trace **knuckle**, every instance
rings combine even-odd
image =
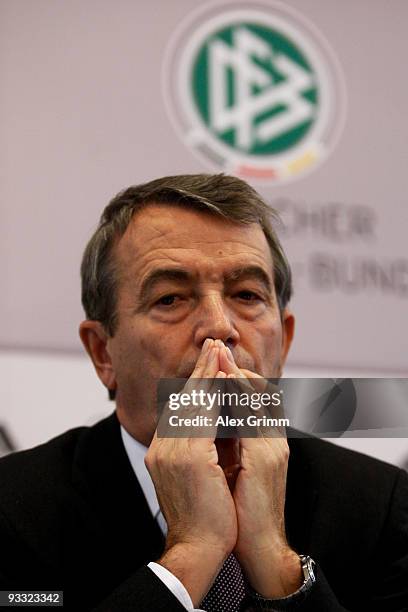
[[[155,459],[151,454],[147,453],[144,459],[144,462],[146,467],[150,474],[150,472],[154,470],[155,464]]]
[[[290,450],[289,446],[285,440],[284,442],[282,451],[284,459],[288,460],[290,455]]]
[[[177,469],[178,471],[182,471],[190,465],[190,461],[189,454],[185,446],[185,445],[180,446],[171,453],[168,458],[169,463],[173,469]]]

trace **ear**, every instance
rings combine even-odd
[[[79,334],[83,344],[92,361],[96,371],[101,381],[108,389],[112,390],[116,389],[116,378],[113,370],[111,358],[107,346],[109,336],[100,321],[86,320],[80,324],[79,330]]]
[[[294,335],[295,329],[295,317],[289,309],[285,308],[282,314],[282,336],[281,359],[281,363],[280,365],[282,369],[286,361],[287,355],[291,346]]]

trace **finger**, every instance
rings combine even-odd
[[[257,392],[263,392],[267,390],[269,384],[269,380],[256,373],[246,369],[242,368],[240,370],[243,375],[247,378],[251,380],[251,384]]]
[[[183,392],[191,394],[193,390],[198,392],[201,390],[208,393],[211,383],[205,379],[213,379],[219,370],[218,355],[219,348],[215,346],[214,340],[210,339],[206,339],[202,351],[195,368],[183,389]]]
[[[185,433],[187,437],[196,438],[204,438],[214,443],[217,435],[217,419],[221,411],[222,406],[219,401],[220,382],[222,384],[222,380],[226,378],[226,374],[221,371],[217,371],[214,376],[208,379],[204,379],[208,384],[207,389],[203,395],[204,397],[194,412],[194,416],[198,417],[198,423],[190,426]],[[188,416],[193,416],[192,410]],[[184,410],[182,415],[185,416]]]
[[[200,378],[193,378],[193,374],[189,381],[188,388],[190,392],[194,390],[198,392],[202,391],[207,394],[214,391],[212,388],[215,378],[220,370],[219,365],[219,348],[213,343],[209,350],[208,358],[204,367],[201,371],[201,375]]]
[[[207,364],[211,349],[214,345],[214,340],[208,337],[203,344],[201,352],[197,361],[194,369],[190,377],[191,378],[201,378],[204,370]]]
[[[228,374],[228,378],[234,381],[234,384],[239,388],[241,388],[245,391],[249,393],[254,391],[254,388],[252,384],[252,379],[247,378],[243,372],[243,371],[237,368],[237,370],[232,373]]]
[[[220,349],[218,345],[214,343],[210,350],[208,360],[205,367],[203,371],[202,377],[204,378],[213,379],[219,371],[224,371],[219,366],[219,359]]]
[[[206,433],[210,434],[212,441],[215,442],[216,437],[218,428],[216,423],[222,407],[219,401],[215,401],[211,408],[210,415],[212,420],[212,424],[209,431],[206,428]],[[225,386],[222,381],[226,379],[226,373],[218,370],[215,376],[209,389],[209,394],[214,394],[217,399],[217,391],[218,391]]]
[[[232,374],[227,377],[233,379],[237,387],[245,393],[251,393],[251,396],[254,401],[252,403],[248,403],[248,408],[262,415],[268,416],[269,412],[268,408],[276,404],[277,400],[273,398],[273,394],[278,394],[279,392],[278,387],[269,383],[269,381],[257,374],[241,368],[239,376]],[[261,395],[263,402],[260,402]]]
[[[284,417],[282,397],[278,391],[276,386],[272,385],[261,392],[255,392],[253,388],[247,385],[248,380],[241,372],[241,376],[237,377],[233,374],[228,375],[228,379],[232,379],[235,386],[235,390],[240,400],[232,406],[232,413],[238,418],[244,417],[247,428],[239,430],[240,438],[277,438],[286,437],[286,430],[282,420]],[[258,375],[252,373],[251,380],[252,384],[256,379],[264,387],[264,379]],[[250,421],[247,417],[251,417]]]
[[[219,400],[219,390],[220,382],[227,377],[224,372],[218,371],[214,373],[212,369],[208,369],[211,374],[211,378],[195,380],[191,380],[187,391],[183,393],[182,397],[183,401],[178,411],[178,415],[179,419],[184,419],[181,423],[181,427],[178,431],[179,437],[188,438],[203,438],[210,439],[213,443],[217,434],[217,419],[221,410],[221,406]],[[211,364],[208,368],[212,368]]]
[[[203,344],[201,352],[193,372],[181,391],[178,393],[179,399],[183,398],[183,402],[179,401],[179,405],[176,413],[179,418],[190,419],[205,414],[206,408],[206,404],[201,402],[198,398],[201,391],[205,394],[209,392],[212,383],[218,372],[218,356],[219,348],[214,349],[214,339],[207,338]],[[194,430],[193,426],[188,426],[175,430],[171,423],[170,417],[175,414],[169,407],[169,401],[167,401],[161,413],[156,431],[156,439],[171,438],[177,433],[176,437],[190,437],[190,432],[192,437],[208,437],[200,434],[200,427]],[[216,429],[209,432],[210,436],[216,437]]]
[[[194,397],[193,392],[199,393],[201,389],[206,393],[208,385],[206,381],[201,378],[208,367],[209,359],[213,360],[213,353],[212,353],[214,341],[208,337],[203,344],[202,349],[194,370],[192,374],[182,389],[177,394],[179,399],[177,411],[177,416],[184,419],[193,418],[198,415],[202,407],[196,402],[197,396]],[[177,437],[188,437],[188,431],[175,430],[171,424],[170,416],[174,413],[170,409],[169,400],[165,404],[160,416],[157,429],[159,439],[163,438],[172,437],[177,431]]]
[[[220,349],[220,369],[228,374],[226,375],[233,374],[240,375],[240,372],[230,348],[220,341],[217,341]]]
[[[277,421],[277,425],[271,430],[268,428],[264,430],[264,434],[287,438],[286,431],[286,426],[284,423],[285,416],[282,391],[276,383],[277,379],[270,379],[262,377],[258,374],[245,369],[240,370],[250,379],[253,386],[258,392],[262,398],[269,397],[271,398],[270,404],[265,405],[262,403],[259,413],[259,417],[263,416],[268,419],[274,419]]]

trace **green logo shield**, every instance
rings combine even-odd
[[[280,2],[259,0],[252,2],[229,0],[226,5],[211,4],[201,7],[186,18],[170,42],[163,68],[163,78],[165,102],[174,125],[189,149],[201,159],[228,173],[265,182],[286,182],[311,170],[332,150],[343,128],[345,115],[345,92],[341,70],[328,44],[312,24]]]
[[[212,134],[228,146],[250,155],[261,156],[282,153],[298,144],[308,133],[316,118],[318,109],[319,93],[314,71],[310,61],[295,43],[278,31],[253,23],[240,23],[222,28],[208,37],[199,50],[192,65],[191,91],[198,113]]]

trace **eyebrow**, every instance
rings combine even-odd
[[[140,295],[141,299],[145,299],[158,283],[165,281],[190,282],[193,280],[193,275],[184,269],[180,268],[162,268],[152,271],[143,281],[140,290]]]
[[[167,281],[174,281],[180,283],[190,283],[194,281],[196,275],[182,268],[159,268],[150,273],[143,281],[140,288],[140,300],[145,300],[153,290],[160,282]],[[270,277],[261,266],[251,265],[253,266],[242,266],[224,274],[224,282],[231,283],[253,279],[257,280],[263,284],[268,293],[272,293],[272,285]]]
[[[272,284],[270,276],[268,275],[262,267],[254,265],[249,266],[243,266],[232,271],[227,273],[224,277],[225,281],[228,283],[254,279],[260,281],[264,286],[266,290],[270,293],[272,292]]]

